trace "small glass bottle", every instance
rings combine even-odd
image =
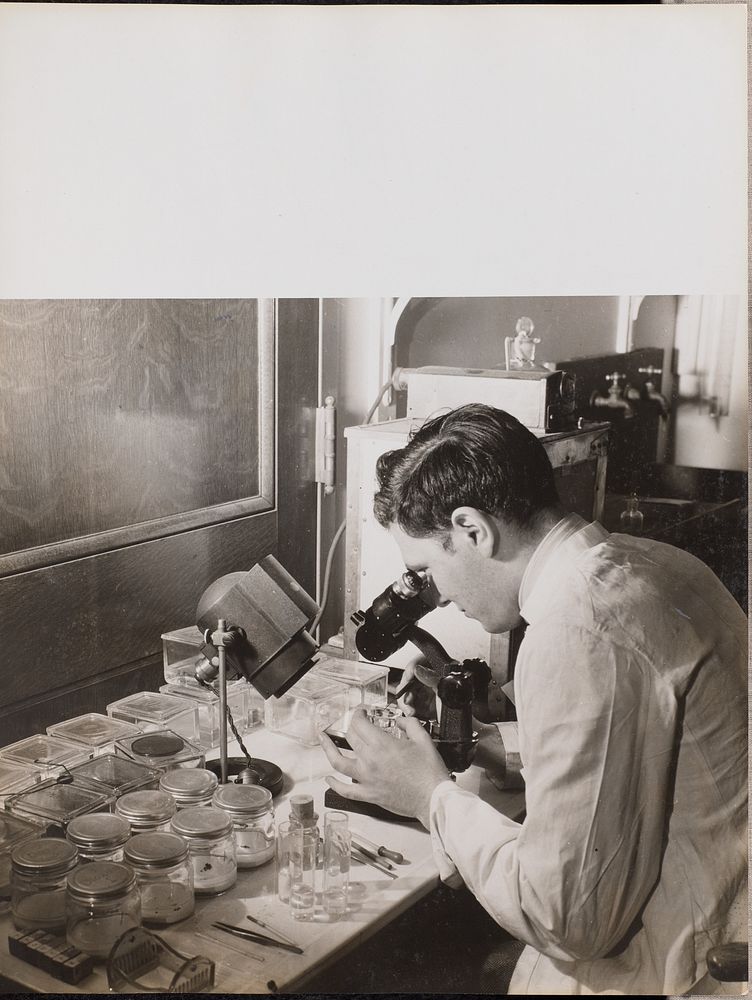
[[[176,811],[175,802],[171,795],[159,790],[129,792],[115,801],[115,813],[129,822],[132,834],[145,832],[170,831],[170,822]]]
[[[275,850],[274,827],[274,815],[271,791],[261,786],[228,784],[219,786],[214,793],[213,800],[214,807],[223,811],[229,815],[233,824],[237,855],[238,868],[253,868],[265,864],[273,858]]]
[[[297,825],[288,819],[277,824],[275,847],[275,865],[277,894],[280,901],[289,904],[290,898],[290,884],[291,880],[290,869],[290,856],[291,830]]]
[[[345,812],[328,810],[325,814],[323,846],[323,876],[324,880],[323,893],[323,903],[325,912],[335,920],[347,912],[351,849],[351,841],[349,827],[349,818]]]
[[[317,867],[319,851],[319,829],[317,825],[318,814],[314,812],[312,795],[300,794],[291,796],[290,835],[290,907],[293,918],[299,920],[312,920],[314,916],[317,884]]]
[[[622,532],[633,535],[638,536],[642,534],[643,526],[643,513],[638,508],[639,500],[638,496],[634,491],[628,499],[626,509],[620,514],[620,528]]]
[[[78,852],[75,846],[66,840],[54,838],[43,838],[22,844],[13,850],[11,857],[11,906],[13,923],[18,930],[29,931],[39,930],[54,934],[64,934],[66,925],[66,910],[65,905],[67,877],[78,865]]]
[[[183,768],[166,772],[161,778],[159,784],[160,789],[173,797],[177,810],[199,806],[208,806],[212,804],[212,798],[218,784],[218,776],[206,768]]]
[[[95,813],[77,817],[68,824],[66,831],[66,839],[78,849],[80,863],[96,861],[110,861],[121,862],[123,858],[123,847],[131,835],[130,824],[124,818],[108,813]]]
[[[188,845],[182,837],[172,833],[138,833],[127,842],[124,859],[134,869],[141,893],[142,923],[147,926],[166,926],[180,921],[193,914],[195,905],[193,867],[189,857]]]
[[[141,920],[140,895],[134,871],[126,864],[114,862],[100,861],[77,867],[68,877],[66,901],[67,925],[66,935],[68,944],[95,958],[106,959],[118,938],[130,928],[140,926]]]
[[[226,813],[213,807],[194,807],[179,811],[172,820],[172,831],[185,839],[188,846],[194,874],[194,888],[196,895],[209,895],[221,893],[232,887],[237,879],[236,851],[232,820]]]

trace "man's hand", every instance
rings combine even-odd
[[[435,690],[421,682],[416,675],[416,667],[421,661],[419,657],[406,665],[398,688],[403,689],[410,684],[404,695],[397,700],[397,704],[406,716],[415,716],[420,719],[437,719],[437,698]]]
[[[415,718],[398,719],[397,723],[402,731],[402,737],[398,740],[370,724],[362,708],[354,712],[347,734],[347,739],[355,756],[342,754],[324,733],[320,733],[320,741],[330,764],[339,772],[353,779],[357,784],[345,782],[333,776],[326,776],[327,784],[342,796],[355,800],[372,802],[400,815],[415,817],[428,829],[430,799],[435,787],[450,776],[429,735]]]

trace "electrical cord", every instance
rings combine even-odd
[[[347,519],[343,519],[336,531],[329,548],[326,561],[320,608],[309,628],[310,633],[314,633],[318,627],[325,611],[328,601],[333,559],[336,548],[345,530]],[[360,426],[369,424],[384,396],[392,385],[391,379],[382,385],[373,403],[367,412]]]
[[[237,728],[232,715],[228,701],[226,705],[226,711],[227,719],[233,734],[246,760],[247,765],[250,769],[252,765],[252,758],[244,744],[241,736]],[[196,678],[199,684],[204,688],[217,696],[218,693],[212,684],[205,681],[200,678]]]

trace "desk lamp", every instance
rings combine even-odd
[[[217,679],[220,704],[220,779],[223,784],[228,781],[227,736],[227,680],[243,677],[266,699],[283,695],[312,667],[318,646],[305,627],[320,610],[316,603],[272,555],[267,555],[248,571],[231,573],[217,579],[202,594],[197,607],[197,625],[204,635],[203,658],[196,666],[195,678],[205,686]],[[270,788],[281,781],[281,771],[275,764],[255,758],[251,760],[244,748],[249,764],[251,781]]]

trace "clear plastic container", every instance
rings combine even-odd
[[[0,758],[12,762],[38,770],[43,777],[57,777],[61,772],[61,767],[54,765],[63,765],[70,767],[89,759],[93,756],[93,750],[52,736],[38,734],[0,749]]]
[[[265,724],[268,729],[291,738],[307,746],[317,746],[319,733],[345,715],[349,702],[349,693],[346,686],[327,677],[312,673],[308,673],[280,698],[270,697],[265,703]]]
[[[88,784],[96,788],[104,788],[116,797],[132,791],[157,788],[162,772],[145,766],[137,762],[112,754],[104,754],[70,769],[76,784]]]
[[[79,862],[84,863],[96,861],[123,861],[123,847],[131,836],[130,824],[120,816],[107,813],[95,813],[77,817],[68,824],[66,831],[66,839],[76,847],[79,853]]]
[[[109,861],[96,861],[75,869],[67,878],[66,909],[66,935],[68,944],[87,954],[99,959],[106,959],[118,938],[130,928],[140,926],[141,920],[140,894],[134,870],[126,864]]]
[[[0,760],[0,809],[4,807],[5,800],[8,796],[31,787],[40,781],[40,773],[38,768],[25,767],[10,761]]]
[[[196,895],[211,895],[221,893],[232,887],[237,879],[236,849],[232,821],[226,813],[213,807],[196,807],[179,811],[172,820],[172,831],[185,839],[188,845],[194,874],[194,888]]]
[[[176,768],[204,768],[205,758],[202,748],[167,729],[164,729],[118,740],[115,744],[115,754],[141,763],[149,767],[163,772]]]
[[[211,806],[212,798],[218,785],[218,779],[216,773],[204,768],[178,769],[170,771],[162,775],[159,785],[160,789],[173,797],[177,810],[199,806]]]
[[[11,907],[13,923],[17,930],[30,931],[39,930],[58,935],[64,934],[66,925],[66,887],[67,877],[78,865],[78,853],[75,847],[66,840],[54,838],[42,838],[28,841],[13,849],[11,856]]]
[[[146,832],[169,831],[171,821],[176,809],[174,799],[165,792],[157,790],[130,792],[117,799],[115,803],[115,813],[127,821],[130,825],[132,834]]]
[[[40,839],[45,828],[9,814],[0,817],[0,914],[8,913],[10,906],[10,880],[11,856],[13,849],[30,840]]]
[[[164,729],[169,729],[190,741],[197,742],[199,732],[197,707],[179,698],[159,692],[144,691],[133,694],[108,705],[107,712],[111,718],[128,722],[135,725],[145,732]]]
[[[198,710],[199,730],[198,743],[205,750],[220,747],[220,724],[221,716],[219,696],[203,687],[194,688],[186,686],[180,687],[163,684],[159,691],[174,697],[184,699]],[[235,724],[241,734],[247,731],[248,712],[247,693],[248,685],[244,683],[244,687],[227,688],[227,697],[228,705]],[[231,731],[228,724],[228,733],[231,738]]]
[[[193,867],[189,855],[188,845],[182,837],[172,833],[144,833],[132,837],[125,848],[125,860],[135,871],[141,892],[142,920],[146,926],[166,926],[187,918],[195,911]]]
[[[6,810],[17,816],[35,822],[51,825],[64,832],[69,822],[78,816],[90,813],[110,811],[112,807],[113,797],[108,791],[74,783],[62,783],[49,779],[26,790],[11,796],[6,801]]]
[[[223,811],[229,815],[233,824],[238,868],[254,868],[273,860],[275,850],[274,814],[271,791],[258,785],[226,784],[218,787],[214,793],[213,802],[214,807]]]
[[[324,657],[316,662],[312,673],[337,681],[347,686],[349,693],[348,708],[386,706],[387,700],[388,668],[377,664],[332,657]]]
[[[136,735],[141,732],[140,728],[130,723],[112,719],[105,715],[97,713],[90,713],[69,720],[63,721],[47,727],[46,734],[92,749],[95,755],[113,752],[114,741],[125,736]]]

